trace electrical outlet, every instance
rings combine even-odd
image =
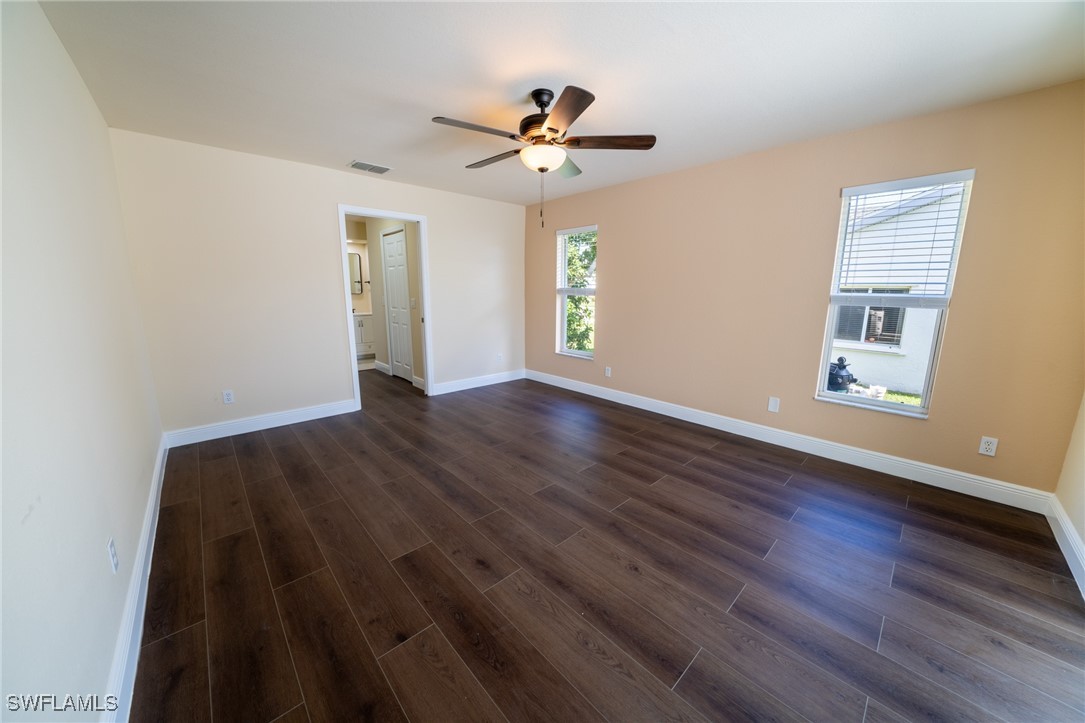
[[[232,390],[222,390],[222,398],[223,404],[230,404],[234,403],[234,394]]]
[[[778,413],[780,408],[780,400],[778,397],[774,397],[770,396],[768,399],[768,411],[774,413]]]
[[[119,567],[119,561],[113,537],[108,540],[107,549],[109,554],[110,562],[113,574],[117,574]]]
[[[994,457],[996,453],[999,439],[991,437],[981,437],[979,449],[979,454]]]
[[[496,356],[496,360],[499,362],[503,361],[503,353],[497,353]]]
[[[604,376],[608,378],[612,377],[612,372],[611,367],[607,366],[606,366],[604,370]]]

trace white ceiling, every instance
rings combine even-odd
[[[571,180],[547,175],[547,197],[553,198],[701,164],[789,142],[1049,86],[1085,76],[1085,3],[609,3],[43,2],[45,11],[110,126],[344,170],[355,159],[392,167],[384,179],[524,204],[538,200],[538,179],[514,158],[474,171],[466,164],[518,147],[514,141],[430,123],[431,116],[443,115],[515,132],[520,118],[535,110],[527,97],[532,88],[577,85],[594,92],[598,99],[574,125],[571,135],[655,133],[659,140],[652,151],[579,150],[571,153],[584,174]]]

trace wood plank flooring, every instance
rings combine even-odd
[[[364,411],[172,449],[167,461],[131,719],[135,721],[707,721],[1085,721],[1085,604],[1044,517],[524,380],[429,398],[397,379],[369,370],[360,374]]]

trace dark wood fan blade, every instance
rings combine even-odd
[[[606,136],[587,136],[566,138],[560,145],[568,148],[591,149],[609,149],[646,150],[651,149],[655,144],[657,138],[653,135],[610,135]]]
[[[480,168],[505,159],[518,155],[521,149],[516,149],[502,153],[466,166],[469,169]]]
[[[436,123],[464,129],[495,135],[515,140],[522,140],[519,134],[492,128],[460,120],[444,117],[435,117],[431,120]]]
[[[583,89],[573,86],[567,86],[556,101],[547,118],[545,125],[546,132],[552,132],[554,137],[559,138],[566,133],[569,127],[590,105],[596,99],[593,94]]]
[[[582,172],[580,168],[574,163],[571,157],[567,156],[563,164],[557,169],[557,173],[564,178],[571,178],[581,174]]]

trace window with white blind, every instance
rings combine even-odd
[[[829,303],[829,315],[817,398],[854,404],[923,417],[928,413],[936,359],[949,303],[974,172],[970,170],[843,189],[841,225]]]
[[[558,314],[557,353],[593,359],[595,343],[596,251],[597,227],[591,227],[557,231],[557,284]]]

